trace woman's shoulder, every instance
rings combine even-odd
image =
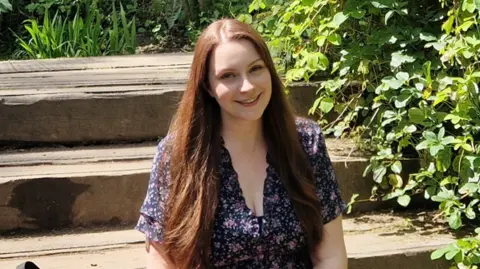
[[[302,145],[306,153],[311,157],[317,153],[318,149],[322,147],[325,143],[321,128],[317,122],[313,120],[301,117],[298,117],[295,119],[297,131]]]

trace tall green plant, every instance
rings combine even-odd
[[[107,20],[100,14],[99,10],[93,7],[87,14],[85,20],[80,14],[79,9],[72,20],[57,14],[50,20],[48,11],[46,12],[43,20],[43,24],[39,25],[35,19],[30,19],[25,22],[25,27],[31,38],[27,41],[17,36],[20,45],[30,58],[80,57],[105,55],[128,54],[135,53],[136,45],[136,30],[135,19],[128,21],[122,5],[120,5],[120,13],[118,14],[114,6],[111,16],[111,26],[104,26]]]
[[[0,0],[0,14],[5,13],[12,10],[12,6],[9,2],[8,0]]]
[[[374,155],[365,174],[372,174],[376,184],[369,199],[396,199],[401,206],[408,206],[412,195],[419,195],[439,203],[439,214],[447,218],[452,229],[466,228],[480,225],[480,94],[479,90],[480,74],[479,68],[480,46],[480,2],[475,0],[433,0],[421,1],[377,0],[373,1],[361,0],[335,1],[321,0],[273,1],[253,0],[249,13],[238,18],[252,23],[267,39],[279,67],[286,74],[287,83],[299,80],[318,80],[322,82],[311,111],[323,117],[321,124],[328,135],[357,137],[367,148],[373,149]],[[432,258],[444,257],[455,260],[458,268],[476,268],[480,264],[478,236],[456,242],[447,249],[438,250]],[[420,170],[406,178],[402,177],[402,158],[417,157],[421,162]],[[328,122],[326,115],[334,116],[335,120]]]

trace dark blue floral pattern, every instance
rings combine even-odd
[[[219,204],[217,210],[212,241],[211,264],[216,268],[253,268],[257,269],[266,268],[312,268],[310,258],[306,248],[306,240],[299,221],[294,211],[292,203],[274,168],[270,165],[267,169],[267,177],[264,184],[264,218],[257,218],[245,203],[228,151],[222,146],[220,171],[221,175],[221,187]],[[340,195],[338,186],[320,127],[314,121],[298,118],[296,122],[301,142],[313,166],[316,179],[316,193],[323,206],[323,222],[327,223],[334,219],[344,211],[346,206]],[[162,241],[162,224],[163,214],[168,196],[168,183],[170,179],[168,168],[169,155],[165,149],[165,139],[159,143],[154,163],[145,200],[140,210],[141,214],[136,229],[144,233],[151,241]],[[160,161],[168,165],[159,166]],[[259,221],[263,221],[261,230]],[[159,167],[165,167],[160,172]]]

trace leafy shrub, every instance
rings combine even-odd
[[[412,195],[419,195],[439,203],[440,214],[448,219],[450,227],[454,229],[478,226],[480,218],[480,93],[479,89],[480,75],[479,67],[480,45],[480,2],[475,0],[438,0],[416,1],[386,0],[350,0],[346,1],[306,0],[287,1],[279,0],[253,0],[249,12],[238,18],[252,23],[268,40],[278,66],[284,72],[287,82],[317,80],[323,81],[311,111],[323,117],[321,123],[326,133],[339,137],[350,136],[357,138],[365,148],[373,149],[374,155],[365,174],[372,174],[376,184],[369,199],[376,200],[396,199],[401,206],[408,206]],[[460,268],[478,268],[478,237],[454,243],[458,250],[443,252],[448,259],[454,259]],[[416,157],[421,161],[421,170],[403,179],[401,159]],[[328,122],[328,115],[336,119]],[[431,258],[439,258],[441,251]]]

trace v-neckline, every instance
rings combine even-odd
[[[225,154],[228,165],[231,170],[235,176],[235,178],[233,178],[235,187],[236,194],[240,197],[243,208],[247,211],[250,217],[258,220],[259,218],[264,219],[266,218],[268,212],[267,203],[267,199],[266,195],[268,191],[269,185],[269,175],[271,167],[268,150],[265,158],[267,165],[265,169],[266,172],[265,177],[263,184],[262,203],[262,208],[263,214],[259,216],[255,214],[253,209],[252,209],[247,205],[245,197],[239,181],[239,177],[237,172],[234,168],[232,158],[229,151],[226,147],[222,136],[221,139],[221,147]]]

